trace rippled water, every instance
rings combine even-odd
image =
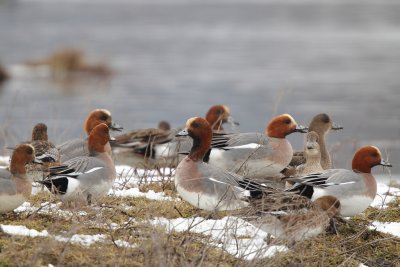
[[[239,131],[262,131],[272,116],[281,113],[291,113],[299,123],[307,124],[314,115],[321,112],[329,113],[336,122],[345,126],[343,131],[330,134],[328,141],[334,152],[335,165],[339,167],[348,167],[355,148],[365,144],[377,145],[395,166],[393,172],[400,172],[400,35],[400,2],[396,1],[269,1],[224,0],[202,1],[166,1],[160,0],[144,1],[61,1],[0,1],[0,61],[9,68],[26,60],[44,56],[61,47],[77,47],[87,52],[90,58],[107,60],[116,72],[110,81],[89,80],[84,82],[60,85],[41,77],[16,73],[14,78],[0,89],[0,108],[1,142],[5,147],[29,138],[31,128],[38,120],[49,124],[51,138],[57,142],[82,134],[82,121],[90,110],[97,107],[105,107],[111,110],[115,119],[127,129],[156,126],[159,120],[167,119],[175,126],[181,126],[190,116],[203,115],[211,104],[222,103],[229,105],[233,115],[241,124]],[[295,147],[301,149],[303,137],[296,134],[289,137]]]

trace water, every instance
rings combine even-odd
[[[82,121],[92,108],[105,107],[112,111],[114,119],[128,129],[156,126],[159,120],[167,119],[175,126],[182,126],[189,117],[204,115],[210,105],[222,103],[230,106],[233,115],[241,124],[239,131],[263,131],[271,116],[289,112],[299,123],[307,124],[316,113],[325,112],[346,129],[340,132],[331,133],[328,142],[334,153],[336,167],[350,167],[350,161],[356,148],[366,144],[377,145],[394,166],[393,173],[400,173],[400,77],[398,73],[400,62],[400,2],[396,1],[276,1],[215,0],[211,1],[165,1],[161,0],[143,1],[4,1],[0,2],[0,61],[9,68],[18,63],[47,55],[58,48],[71,46],[83,49],[90,58],[107,60],[116,73],[109,81],[91,80],[79,83],[59,85],[44,78],[21,75],[3,85],[0,91],[1,131],[1,145],[10,146],[29,138],[32,126],[39,121],[48,123],[50,136],[56,143],[71,137],[83,136]],[[301,149],[303,138],[298,133],[288,137],[295,148]]]

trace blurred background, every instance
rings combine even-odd
[[[11,78],[0,85],[0,155],[10,153],[4,148],[29,139],[32,126],[39,121],[48,124],[50,139],[57,143],[73,137],[84,136],[82,124],[89,111],[95,108],[107,108],[112,112],[114,120],[127,130],[148,127],[156,127],[160,120],[167,120],[175,127],[182,126],[191,116],[203,116],[212,104],[228,104],[234,118],[242,124],[232,131],[262,131],[274,115],[289,113],[301,124],[308,125],[313,116],[322,112],[328,113],[344,130],[330,133],[327,139],[336,167],[350,168],[354,150],[365,144],[377,145],[394,166],[392,173],[400,174],[400,2],[395,0],[368,1],[344,0],[110,0],[0,0],[0,63]],[[288,138],[296,149],[302,149],[304,136],[293,134]],[[64,69],[78,68],[74,75],[64,74]],[[374,173],[383,173],[379,167]]]

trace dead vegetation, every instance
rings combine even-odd
[[[0,85],[3,81],[4,82],[10,78],[10,76],[8,72],[6,70],[1,64],[0,67]]]
[[[145,178],[138,186],[143,193],[148,191],[161,192],[173,199],[169,201],[150,200],[144,197],[123,197],[109,196],[105,197],[92,206],[73,208],[63,205],[49,193],[44,191],[32,196],[30,200],[31,205],[38,209],[20,213],[11,213],[0,215],[1,225],[23,225],[30,229],[48,232],[48,237],[31,237],[12,235],[0,232],[0,266],[46,266],[50,264],[57,266],[111,266],[267,266],[357,266],[360,262],[372,266],[399,266],[400,239],[368,228],[372,221],[400,221],[398,209],[400,200],[393,201],[386,209],[369,208],[366,212],[348,221],[338,223],[338,235],[326,234],[300,242],[288,242],[276,240],[264,240],[272,245],[285,245],[289,247],[288,251],[279,253],[271,258],[256,258],[252,260],[245,260],[240,257],[235,257],[217,246],[210,236],[188,231],[167,231],[164,227],[152,224],[149,221],[159,218],[169,219],[199,217],[206,219],[219,219],[231,214],[227,212],[213,213],[198,210],[187,203],[178,199],[171,179],[167,178],[161,182],[155,182]],[[101,235],[101,240],[88,246],[73,242],[74,235]],[[57,236],[65,237],[64,241],[57,240]],[[234,238],[238,239],[251,237],[242,236]],[[129,186],[128,178],[124,186]],[[221,240],[220,245],[223,249],[224,245]]]
[[[85,54],[80,50],[72,48],[65,48],[56,51],[52,54],[46,57],[39,59],[27,61],[25,64],[31,67],[40,67],[44,66],[49,68],[51,73],[51,77],[58,79],[67,79],[85,76],[89,75],[91,76],[104,77],[109,77],[112,73],[111,69],[107,66],[105,62],[99,62],[95,63],[89,62],[86,58]]]

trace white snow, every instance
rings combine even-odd
[[[36,213],[41,214],[56,215],[60,217],[65,218],[67,219],[72,217],[75,215],[81,216],[85,216],[88,214],[84,211],[79,211],[75,213],[71,212],[72,211],[64,210],[60,209],[62,202],[55,203],[51,203],[47,202],[41,203],[41,207],[40,208],[32,206],[29,202],[24,202],[23,204],[14,210],[14,212],[19,213]]]
[[[375,229],[378,231],[400,237],[400,222],[382,222],[374,221],[370,227],[369,225],[369,229]]]
[[[152,190],[147,191],[149,192],[141,192],[140,193],[139,188],[129,188],[131,189],[123,190],[115,190],[111,189],[108,194],[108,195],[112,196],[123,197],[143,197],[147,198],[151,200],[168,201],[178,200],[179,202],[179,199],[175,199],[171,197],[165,195],[165,193],[161,192],[155,192]]]
[[[48,233],[47,230],[40,231],[40,232],[34,229],[30,229],[25,226],[19,225],[4,225],[0,224],[0,230],[7,234],[14,235],[34,237],[52,237],[56,240],[60,242],[67,242],[84,246],[90,246],[97,242],[109,242],[105,234],[88,235],[80,234],[75,234],[69,237],[65,236],[57,235],[53,236]],[[137,247],[124,240],[114,240],[115,244],[120,247],[131,248]]]
[[[372,207],[379,208],[387,208],[387,204],[392,201],[393,201],[397,198],[400,197],[400,189],[395,187],[390,187],[387,185],[382,183],[378,183],[377,186],[377,194],[375,198],[371,204]]]
[[[10,159],[10,157],[8,156],[0,156],[0,164],[1,168],[4,168],[9,165]]]
[[[149,222],[153,225],[160,225],[165,227],[168,232],[174,231],[181,232],[189,231],[210,236],[210,240],[204,240],[207,242],[223,249],[235,257],[250,260],[256,258],[272,257],[276,252],[283,252],[289,249],[285,246],[268,245],[264,239],[269,235],[243,220],[239,218],[227,216],[219,220],[208,220],[200,217],[188,218],[179,218],[175,219],[157,218]]]
[[[16,235],[34,237],[45,237],[49,235],[49,234],[46,229],[40,232],[36,230],[32,229],[28,229],[26,226],[16,225],[2,225],[1,223],[0,228],[4,233],[6,233],[12,235]]]
[[[54,239],[61,242],[69,242],[73,244],[77,244],[85,246],[90,246],[95,243],[98,242],[105,242],[106,240],[106,236],[102,234],[91,235],[75,234],[70,237],[56,236],[55,235]]]

